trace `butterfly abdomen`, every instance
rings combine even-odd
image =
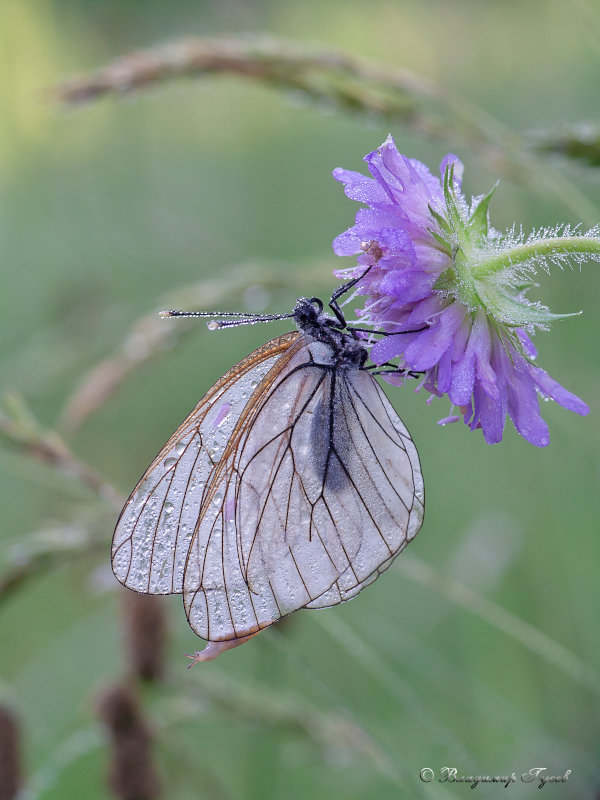
[[[315,403],[312,419],[310,438],[310,448],[312,468],[316,478],[324,488],[342,492],[348,481],[348,476],[343,464],[349,449],[349,434],[340,399],[336,386],[339,378],[335,370],[325,377],[321,395]]]

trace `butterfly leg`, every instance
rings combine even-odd
[[[260,630],[248,635],[237,639],[222,641],[208,641],[206,647],[201,651],[196,651],[192,654],[184,654],[187,658],[191,659],[191,663],[186,667],[189,669],[197,663],[213,660],[219,656],[224,651],[240,646],[261,632]]]
[[[426,373],[425,372],[396,367],[389,365],[393,368],[385,369],[378,368],[374,365],[365,368],[369,370],[371,375],[392,374],[396,374],[412,378],[417,378]],[[383,364],[379,367],[387,365]]]
[[[361,280],[365,276],[370,266],[361,276],[341,285],[335,290],[330,299],[329,306],[335,315],[342,328],[345,328],[347,324],[342,310],[337,301]]]

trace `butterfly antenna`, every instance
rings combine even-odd
[[[234,327],[242,325],[251,325],[263,322],[269,322],[294,317],[294,312],[283,314],[257,314],[245,312],[229,312],[211,311],[213,312],[169,310],[168,309],[159,311],[159,316],[163,318],[178,317],[208,317],[213,318],[206,324],[210,330],[215,330],[230,327]],[[215,317],[227,317],[231,319],[215,319]]]

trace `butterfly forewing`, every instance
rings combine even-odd
[[[196,529],[185,572],[184,601],[190,623],[200,636],[214,640],[236,638],[257,630],[299,608],[329,606],[353,596],[379,575],[420,527],[423,511],[422,480],[416,451],[408,433],[371,375],[353,365],[336,365],[332,348],[302,336],[297,350],[283,363],[277,361],[263,381],[266,387],[241,424],[214,476]]]
[[[298,333],[294,332],[266,343],[224,375],[206,394],[162,449],[132,493],[123,510],[114,534],[112,552],[113,569],[117,578],[125,585],[140,592],[159,594],[179,593],[183,591],[183,577],[191,541],[214,473],[230,439],[251,397],[265,376],[279,359],[298,340]]]

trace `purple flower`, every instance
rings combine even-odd
[[[487,444],[501,441],[507,414],[518,432],[529,442],[539,447],[549,444],[548,427],[539,412],[539,396],[552,399],[569,410],[584,415],[590,411],[585,403],[560,385],[534,363],[536,351],[528,335],[560,316],[524,298],[529,277],[545,258],[557,261],[563,257],[560,245],[571,235],[568,230],[550,240],[540,234],[525,241],[511,233],[503,237],[488,226],[488,204],[493,192],[468,204],[461,192],[462,164],[455,155],[447,155],[440,166],[441,180],[433,176],[422,162],[400,155],[391,136],[377,150],[364,157],[372,177],[337,168],[332,175],[345,185],[346,196],[368,206],[357,211],[355,224],[335,239],[333,246],[337,256],[358,255],[357,266],[335,272],[338,277],[355,278],[364,273],[357,285],[358,292],[368,298],[360,312],[361,322],[388,334],[372,345],[371,360],[379,366],[398,358],[398,371],[384,375],[389,383],[403,384],[406,370],[423,373],[421,386],[437,397],[447,395],[471,430],[481,428]],[[455,419],[452,413],[442,423]],[[578,239],[598,233],[593,231]]]

